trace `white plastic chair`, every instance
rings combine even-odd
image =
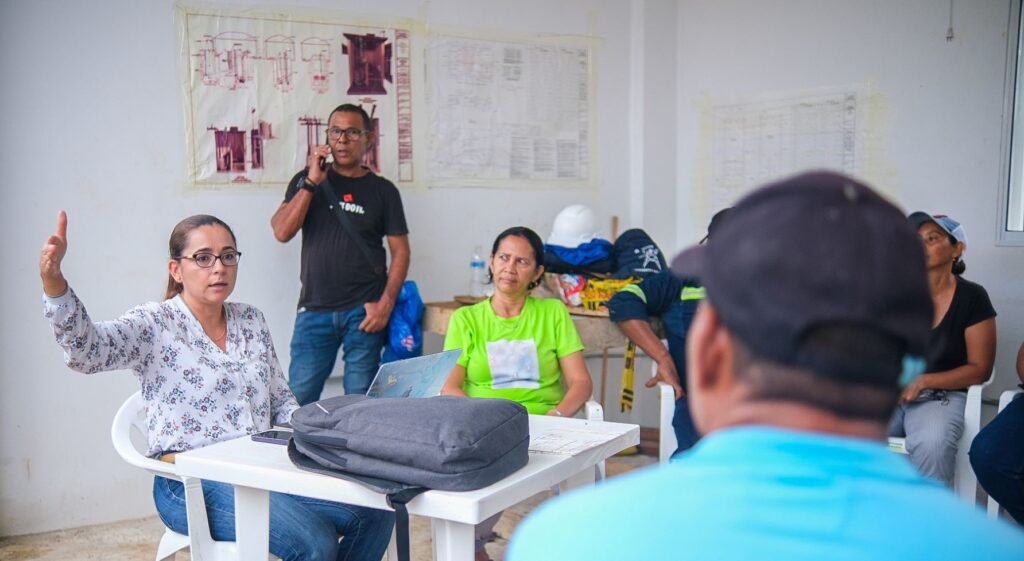
[[[668,463],[678,444],[672,424],[675,406],[675,396],[673,388],[664,382],[658,382],[659,396],[659,463],[664,464]],[[652,361],[652,376],[656,375],[657,363]]]
[[[1019,389],[1005,390],[1000,396],[997,414],[1005,409],[1018,393],[1019,395],[1023,391]],[[1001,512],[1001,508],[997,501],[990,496],[987,497],[987,511],[990,518],[998,518]]]
[[[189,536],[183,535],[167,528],[158,545],[156,561],[173,561],[177,552],[189,547],[192,561],[225,561],[239,558],[235,542],[214,541],[211,536],[200,479],[179,476],[174,464],[146,457],[143,451],[147,448],[147,433],[144,403],[140,393],[136,392],[126,400],[115,415],[111,430],[111,437],[116,451],[126,462],[156,475],[184,482]],[[268,556],[272,560],[279,560],[274,556]]]
[[[954,482],[954,492],[964,500],[974,505],[977,501],[977,493],[978,485],[976,476],[970,464],[968,453],[974,438],[980,430],[981,419],[982,396],[984,388],[988,386],[992,377],[986,383],[971,386],[968,390],[965,407],[963,432],[959,440],[955,463]],[[907,454],[904,437],[888,437],[888,443],[890,450],[898,453]]]
[[[658,446],[659,464],[667,464],[678,445],[672,425],[676,400],[673,388],[664,382],[658,382],[657,386],[659,393],[659,433]],[[651,359],[651,377],[657,377],[657,362]],[[667,341],[662,339],[661,344],[667,346]]]

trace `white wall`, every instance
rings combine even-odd
[[[998,314],[997,382],[989,395],[1016,382],[1013,363],[1017,349],[1024,337],[1024,304],[1018,282],[1024,270],[1024,248],[996,246],[997,198],[1006,185],[1000,183],[1004,80],[1010,0],[976,0],[954,3],[954,41],[946,42],[950,3],[946,0],[775,0],[755,3],[732,0],[680,0],[678,4],[678,164],[681,181],[677,204],[677,244],[700,237],[712,210],[701,206],[707,187],[698,171],[703,162],[698,154],[708,132],[700,128],[701,108],[706,100],[834,87],[866,87],[875,94],[877,118],[868,124],[874,150],[861,175],[906,210],[946,213],[962,221],[969,235],[966,277],[986,286]]]
[[[994,245],[998,183],[1007,0],[955,2],[955,41],[945,42],[949,3],[945,0],[858,1],[774,0],[743,2],[736,0],[521,0],[500,2],[387,0],[373,2],[302,0],[302,8],[510,32],[579,34],[598,37],[596,77],[599,189],[590,192],[427,189],[403,192],[411,230],[412,272],[427,300],[447,298],[467,283],[466,261],[474,245],[485,244],[504,226],[523,222],[546,234],[557,209],[576,201],[591,204],[603,220],[616,213],[625,227],[646,226],[668,254],[700,237],[711,211],[693,203],[703,197],[697,175],[701,142],[700,102],[708,96],[743,96],[820,87],[873,84],[888,110],[878,132],[884,142],[874,166],[863,174],[907,208],[949,212],[965,223],[971,238],[968,277],[987,286],[1000,313],[999,370],[1004,386],[1010,380],[1012,355],[1023,336],[1020,298],[1011,281],[1024,271],[1024,251]],[[124,371],[85,377],[68,371],[42,317],[36,268],[39,247],[52,230],[55,211],[66,207],[70,216],[67,275],[96,318],[109,318],[140,302],[162,296],[166,238],[175,221],[188,214],[210,211],[234,226],[246,258],[234,298],[259,305],[267,315],[282,359],[286,361],[298,284],[298,243],[277,244],[267,223],[284,190],[191,191],[184,186],[184,130],[172,1],[43,1],[0,3],[0,183],[7,198],[1,210],[3,319],[0,325],[0,420],[6,428],[0,448],[0,535],[34,532],[151,514],[148,478],[122,464],[106,437],[112,414],[137,383]],[[637,17],[644,37],[629,36]],[[644,150],[631,153],[630,142],[643,142]],[[276,0],[274,8],[300,4]],[[618,363],[609,378],[618,380]]]
[[[5,429],[0,454],[0,535],[28,533],[152,514],[148,477],[122,463],[110,446],[108,432],[115,409],[138,386],[131,374],[122,371],[86,377],[68,370],[41,314],[37,256],[60,208],[69,211],[69,251],[65,273],[96,319],[113,318],[134,304],[161,297],[166,277],[166,240],[172,226],[185,215],[202,212],[216,214],[233,226],[246,256],[233,299],[254,303],[266,312],[282,360],[286,362],[298,286],[298,241],[283,246],[273,239],[268,220],[280,201],[284,189],[197,191],[185,187],[184,130],[176,30],[172,1],[44,1],[0,3],[0,116],[0,180],[6,200],[0,211],[4,270],[0,274],[4,311],[0,334],[0,423]],[[517,33],[558,33],[599,37],[596,52],[598,151],[598,190],[529,190],[420,189],[403,191],[413,250],[412,272],[426,300],[447,299],[466,290],[468,262],[474,244],[488,244],[502,228],[525,223],[545,235],[557,210],[576,201],[591,204],[604,222],[612,213],[629,214],[626,197],[628,166],[622,147],[628,112],[620,101],[627,97],[628,25],[629,5],[621,0],[521,0],[502,2],[387,0],[368,2],[326,0],[274,1],[271,6],[393,19],[411,18],[425,24]]]

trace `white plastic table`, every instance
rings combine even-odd
[[[428,491],[408,503],[408,513],[431,518],[432,524],[435,561],[470,561],[474,555],[474,525],[505,509],[555,485],[567,488],[594,482],[594,465],[622,450],[639,443],[638,425],[530,415],[531,450],[528,464],[512,475],[486,488],[464,492]],[[358,484],[338,478],[299,470],[289,461],[285,446],[254,441],[245,437],[178,454],[176,460],[178,471],[183,476],[219,481],[233,485],[235,490],[236,536],[240,560],[267,559],[269,545],[269,492],[273,491],[390,510],[384,496]],[[541,453],[533,450],[543,442],[550,446],[565,446],[560,453]]]

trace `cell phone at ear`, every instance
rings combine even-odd
[[[333,162],[333,154],[329,153],[326,157],[320,157],[318,161],[321,171],[326,171],[330,166]],[[324,145],[330,146],[331,144],[329,136],[326,132],[325,135]]]
[[[252,441],[264,442],[278,444],[287,445],[288,442],[292,435],[292,431],[284,430],[269,430],[258,433],[251,434]]]
[[[319,158],[319,163],[321,171],[327,171],[331,164],[333,164],[334,159],[332,154],[327,155],[329,156]]]

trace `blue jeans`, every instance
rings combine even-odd
[[[676,401],[672,422],[672,426],[677,440],[677,449],[673,452],[672,457],[675,457],[695,445],[700,438],[691,416],[688,400],[688,395],[684,395],[682,398]]]
[[[1024,524],[1024,444],[1024,393],[1015,397],[989,424],[984,427],[974,439],[969,452],[970,460],[979,482],[988,494],[994,498],[1018,523]]]
[[[686,338],[700,301],[694,300],[681,300],[677,296],[671,299],[669,306],[660,316],[666,336],[671,357],[684,387],[686,386]],[[700,437],[694,425],[690,411],[688,396],[684,396],[676,401],[672,422],[672,426],[678,446],[671,456],[676,457],[696,444]]]
[[[343,383],[345,394],[365,394],[379,367],[382,349],[386,341],[387,329],[374,333],[368,333],[359,329],[359,324],[367,317],[362,305],[344,310],[328,311],[300,310],[296,317],[291,345],[291,358],[289,370],[289,385],[299,404],[304,405],[319,399],[326,380],[334,368],[339,348],[343,348],[344,372]]]
[[[269,536],[269,551],[284,561],[349,561],[380,560],[385,552],[391,537],[394,520],[393,512],[272,492],[270,497]],[[234,491],[232,486],[224,483],[203,480],[202,484],[211,534],[215,541],[235,541]],[[187,519],[183,484],[178,481],[155,476],[153,494],[159,516],[167,527],[181,534],[187,534]],[[339,544],[338,535],[343,536]]]

